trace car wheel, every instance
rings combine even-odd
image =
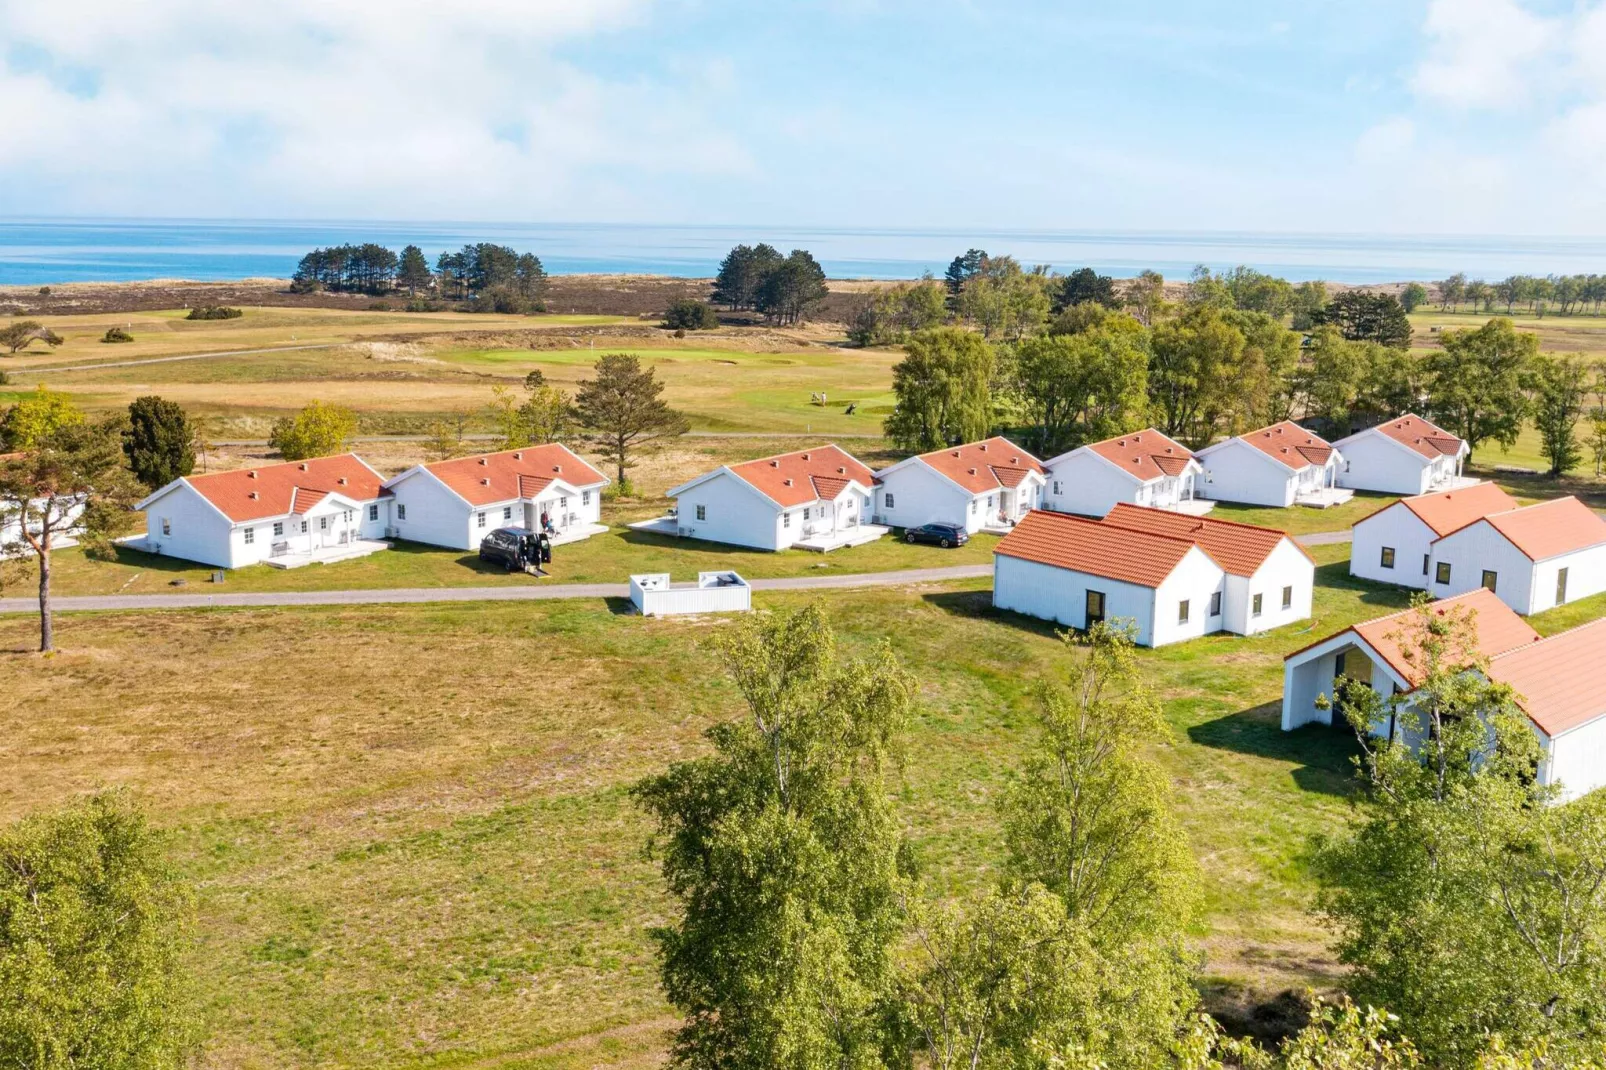
[[[910,532],[905,535],[906,543],[913,544],[917,541],[914,533]]]
[[[951,544],[950,540],[945,537],[940,540],[940,546],[945,549],[950,548]]]

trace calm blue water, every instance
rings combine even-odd
[[[1515,274],[1606,273],[1606,238],[1422,237],[1303,234],[928,230],[719,226],[158,220],[0,220],[0,284],[37,285],[76,281],[127,281],[158,278],[209,280],[289,276],[301,254],[317,246],[372,240],[396,249],[414,242],[430,256],[472,241],[492,241],[536,253],[552,273],[611,272],[708,277],[733,243],[766,241],[783,250],[809,248],[833,278],[910,278],[928,271],[939,275],[954,256],[973,246],[1066,271],[1086,265],[1123,278],[1149,267],[1178,278],[1200,262],[1221,270],[1241,263],[1294,280],[1314,278],[1357,283],[1440,278],[1457,271],[1492,280]]]

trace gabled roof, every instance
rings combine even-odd
[[[1333,453],[1333,447],[1325,440],[1290,421],[1283,421],[1236,437],[1289,468],[1296,471],[1311,466],[1324,466]]]
[[[188,476],[168,486],[188,485],[233,522],[239,523],[302,512],[331,492],[360,503],[381,497],[382,476],[352,453],[334,456],[216,473]],[[140,503],[140,508],[153,501],[169,488],[165,488]]]
[[[1441,616],[1457,606],[1468,611],[1476,630],[1477,651],[1482,657],[1490,658],[1538,640],[1538,633],[1491,591],[1481,587],[1470,592],[1433,602],[1429,609]],[[1285,656],[1287,661],[1343,635],[1352,633],[1364,641],[1398,677],[1414,689],[1423,680],[1420,671],[1406,660],[1398,638],[1410,638],[1400,633],[1412,625],[1416,611],[1408,609],[1350,626]]]
[[[1494,680],[1509,684],[1517,694],[1517,703],[1543,732],[1553,737],[1606,714],[1606,618],[1499,654],[1490,661],[1488,675]]]
[[[1247,577],[1252,576],[1283,541],[1287,540],[1309,559],[1310,555],[1283,531],[1206,517],[1196,517],[1122,502],[1115,505],[1102,523],[1137,531],[1195,542],[1228,573]]]
[[[422,467],[473,507],[533,496],[552,482],[558,481],[577,489],[593,488],[608,483],[606,477],[563,445],[551,443],[431,463]]]
[[[1357,522],[1362,523],[1398,505],[1409,510],[1438,535],[1443,536],[1490,514],[1518,508],[1517,500],[1495,484],[1486,482],[1459,489],[1407,497],[1385,506]]]
[[[1005,438],[995,437],[985,440],[918,455],[918,460],[973,494],[1018,485],[1032,473],[1042,474],[1045,470],[1040,461]]]
[[[1143,430],[1083,446],[1143,484],[1167,476],[1180,475],[1194,459],[1194,454],[1183,446],[1153,428]]]
[[[1498,531],[1515,547],[1533,561],[1539,561],[1606,543],[1606,521],[1574,497],[1568,496],[1528,506],[1491,514],[1482,518]]]
[[[1425,458],[1431,459],[1441,456],[1457,456],[1465,447],[1465,443],[1457,436],[1440,428],[1423,418],[1412,414],[1407,414],[1395,420],[1358,433],[1355,437],[1372,432],[1385,436],[1409,448]]]
[[[727,466],[727,470],[782,507],[787,508],[820,500],[833,500],[852,481],[868,491],[874,485],[874,475],[871,470],[845,451],[834,445],[827,445]]]
[[[1159,586],[1197,545],[1192,541],[1143,532],[1065,514],[1035,510],[1028,513],[995,547],[993,553],[1152,588]]]

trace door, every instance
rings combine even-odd
[[[1085,628],[1090,628],[1105,620],[1106,606],[1106,597],[1104,592],[1088,590],[1085,597]]]
[[[1560,605],[1564,604],[1566,600],[1568,573],[1568,568],[1564,567],[1559,569],[1557,575],[1555,604]]]

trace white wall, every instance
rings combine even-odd
[[[22,518],[14,513],[7,507],[0,507],[0,558],[33,552],[22,536]],[[67,508],[64,522],[55,523],[52,536],[55,546],[64,545],[60,540],[80,533],[79,523],[86,505],[80,502]],[[36,519],[29,519],[29,529],[37,534],[39,525]],[[31,504],[34,510],[44,508],[40,499]],[[59,502],[50,508],[52,513],[58,512],[62,507]]]
[[[1209,612],[1212,595],[1224,589],[1226,575],[1217,564],[1199,549],[1193,548],[1155,591],[1155,617],[1153,646],[1161,646],[1222,630],[1224,614],[1212,617]],[[1185,623],[1179,621],[1179,607],[1182,600],[1189,601],[1189,620]]]
[[[1215,500],[1271,507],[1284,507],[1292,505],[1295,493],[1296,474],[1258,449],[1234,438],[1198,454],[1197,458],[1205,470],[1205,478],[1196,483],[1196,491],[1200,496]]]
[[[1556,581],[1559,570],[1564,567],[1569,570],[1564,601],[1568,603],[1606,590],[1606,546],[1588,548],[1539,562],[1534,566],[1530,600],[1531,612],[1539,612],[1556,606]]]
[[[1092,589],[1106,593],[1106,621],[1130,620],[1136,624],[1135,642],[1144,646],[1152,646],[1154,589],[1089,575],[995,553],[993,603],[995,607],[1081,629],[1085,628],[1086,591]]]
[[[1236,615],[1227,620],[1224,627],[1239,634],[1250,635],[1308,619],[1312,614],[1315,565],[1286,537],[1280,542],[1255,573],[1244,582],[1244,597],[1235,607]],[[1253,595],[1262,594],[1262,613],[1258,618],[1253,615]],[[1292,603],[1286,610],[1281,604],[1284,587],[1292,587]]]
[[[152,503],[146,511],[147,544],[153,552],[223,568],[235,567],[234,548],[231,542],[232,523],[188,484],[181,484]],[[171,535],[163,535],[163,519],[168,521]]]
[[[1606,785],[1606,717],[1600,717],[1561,734],[1549,741],[1550,759],[1545,783],[1561,785],[1564,799],[1572,799]]]
[[[1049,469],[1043,496],[1043,507],[1052,511],[1072,513],[1103,518],[1118,502],[1137,503],[1140,483],[1088,449],[1084,448],[1067,454]]]
[[[1379,432],[1359,434],[1335,444],[1343,456],[1345,464],[1340,466],[1337,476],[1337,487],[1411,496],[1426,492],[1430,479],[1431,465],[1429,459],[1387,438]]]
[[[472,511],[464,501],[427,471],[415,470],[392,486],[392,526],[400,538],[425,544],[464,550],[476,550],[485,533],[501,525],[499,508],[495,524],[488,516],[486,529],[474,529]]]
[[[771,551],[784,549],[802,537],[801,507],[794,509],[791,528],[782,528],[779,508],[744,481],[722,471],[688,490],[677,498],[679,528],[688,537]],[[705,519],[697,519],[698,505],[705,509]]]
[[[875,488],[873,514],[881,524],[906,528],[936,522],[963,525],[967,531],[974,532],[980,527],[980,511],[972,515],[967,505],[972,499],[971,494],[919,461],[878,476],[883,485]],[[893,497],[893,507],[887,508],[885,503],[888,493]]]
[[[1429,577],[1423,570],[1423,562],[1438,535],[1404,505],[1396,503],[1356,524],[1352,530],[1350,574],[1359,578],[1420,589],[1427,588]],[[1381,564],[1383,547],[1393,547],[1395,563],[1392,569],[1383,568]]]
[[[1479,520],[1435,542],[1430,559],[1429,593],[1436,599],[1468,592],[1481,586],[1483,569],[1496,572],[1496,595],[1518,614],[1526,614],[1531,611],[1534,571],[1533,563],[1485,520]],[[1442,584],[1436,579],[1441,561],[1451,565],[1450,583]],[[1568,598],[1572,598],[1570,577]]]

